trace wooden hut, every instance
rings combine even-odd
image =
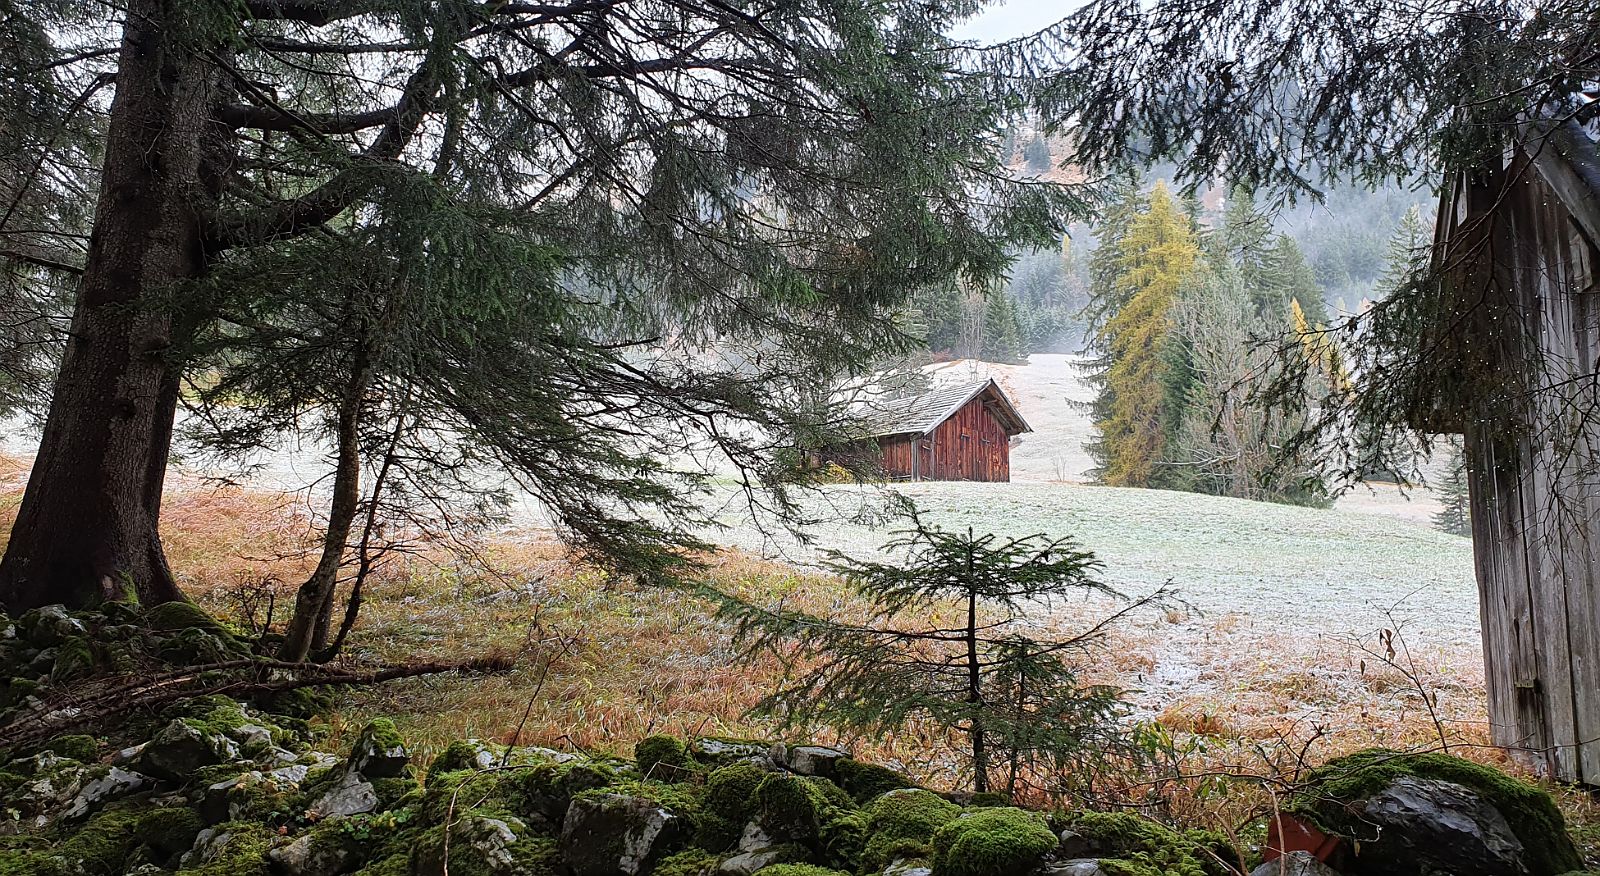
[[[1595,266],[1600,263],[1600,169],[1593,132],[1570,121],[1529,123],[1523,145],[1470,172],[1455,173],[1442,195],[1434,249],[1445,292],[1439,332],[1458,358],[1460,379],[1441,381],[1441,392],[1459,400],[1441,410],[1431,431],[1464,434],[1492,737],[1551,777],[1600,786],[1600,387],[1600,299]]]
[[[943,387],[923,394],[881,403],[868,413],[869,436],[876,444],[885,477],[898,480],[949,480],[1009,482],[1011,438],[1032,430],[994,380]]]

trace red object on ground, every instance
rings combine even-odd
[[[1279,813],[1269,824],[1269,836],[1263,855],[1265,860],[1272,861],[1289,852],[1302,851],[1310,853],[1322,862],[1335,866],[1339,864],[1345,849],[1343,840],[1335,836],[1329,836],[1313,825],[1286,813]]]

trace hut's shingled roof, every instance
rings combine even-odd
[[[863,414],[862,419],[870,438],[904,434],[923,434],[931,431],[976,397],[988,393],[986,402],[1010,436],[1032,430],[992,378],[977,382],[938,387],[926,393],[874,402]]]

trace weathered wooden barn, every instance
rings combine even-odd
[[[1521,753],[1535,767],[1559,779],[1600,785],[1600,297],[1595,269],[1600,262],[1600,169],[1593,132],[1570,121],[1530,123],[1524,143],[1484,167],[1452,176],[1441,199],[1434,263],[1444,279],[1444,331],[1456,338],[1460,380],[1442,380],[1441,393],[1458,401],[1445,409],[1434,431],[1461,431],[1468,461],[1472,523],[1493,741]]]
[[[980,382],[943,387],[926,393],[879,403],[866,415],[870,438],[876,443],[884,476],[894,480],[950,480],[1006,482],[1010,480],[1010,448],[1013,437],[1032,430],[992,378]]]

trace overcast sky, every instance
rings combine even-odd
[[[955,29],[951,34],[957,37],[987,43],[1000,41],[1036,32],[1064,17],[1080,4],[1079,0],[1004,0]]]

